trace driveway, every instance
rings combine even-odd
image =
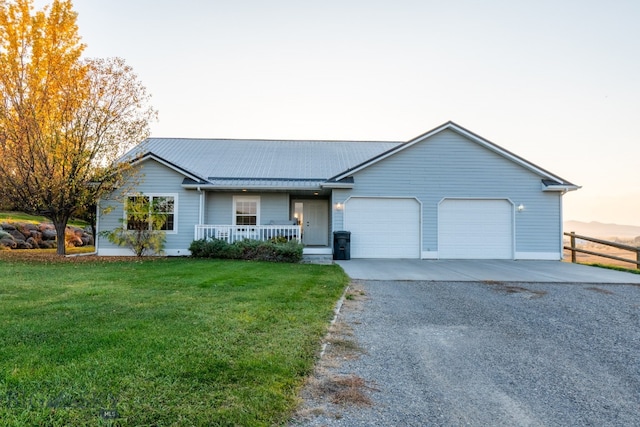
[[[516,262],[476,264],[463,262],[464,268],[454,268],[447,262],[416,263],[410,270],[426,279],[410,281],[407,273],[386,272],[380,261],[341,262],[347,272],[358,272],[348,266],[371,269],[364,276],[377,280],[354,280],[330,334],[314,380],[305,393],[305,405],[292,426],[488,426],[640,426],[640,286],[622,283],[635,279],[635,275],[620,275],[604,270],[610,275],[600,276],[597,268],[557,263]],[[465,275],[463,280],[435,281],[438,274]],[[514,274],[526,264],[525,274],[512,282],[501,280]],[[402,271],[405,261],[386,264]],[[386,280],[382,274],[396,275],[404,280]],[[560,272],[571,284],[553,279]],[[551,265],[551,271],[537,267]],[[581,277],[594,278],[580,283]],[[541,277],[546,281],[530,282]]]
[[[404,259],[400,260],[382,259],[354,259],[346,261],[336,261],[352,279],[375,280],[410,280],[433,281],[499,281],[549,283],[629,283],[640,284],[640,275],[588,266],[557,261],[523,261],[501,260],[418,260]]]

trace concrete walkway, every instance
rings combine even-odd
[[[353,259],[346,261],[336,261],[352,279],[373,280],[441,281],[491,281],[514,282],[557,283],[615,283],[640,284],[640,275],[595,267],[556,261],[523,261],[501,260],[420,260],[402,259],[398,260],[386,259]]]

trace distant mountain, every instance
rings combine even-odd
[[[623,225],[602,223],[593,221],[591,222],[572,221],[564,221],[564,232],[574,232],[577,234],[598,238],[614,238],[614,237],[626,239],[628,238],[632,239],[640,235],[640,226]]]

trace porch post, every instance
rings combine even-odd
[[[201,190],[200,186],[199,188],[198,186],[198,190],[200,194],[199,207],[199,224],[204,224],[204,217],[205,197],[205,191]]]

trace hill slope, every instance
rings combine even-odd
[[[571,221],[564,221],[564,231],[567,232],[576,232],[574,233],[591,237],[607,239],[617,237],[617,238],[632,239],[640,235],[640,227],[638,226],[602,223],[593,221],[591,222]]]

